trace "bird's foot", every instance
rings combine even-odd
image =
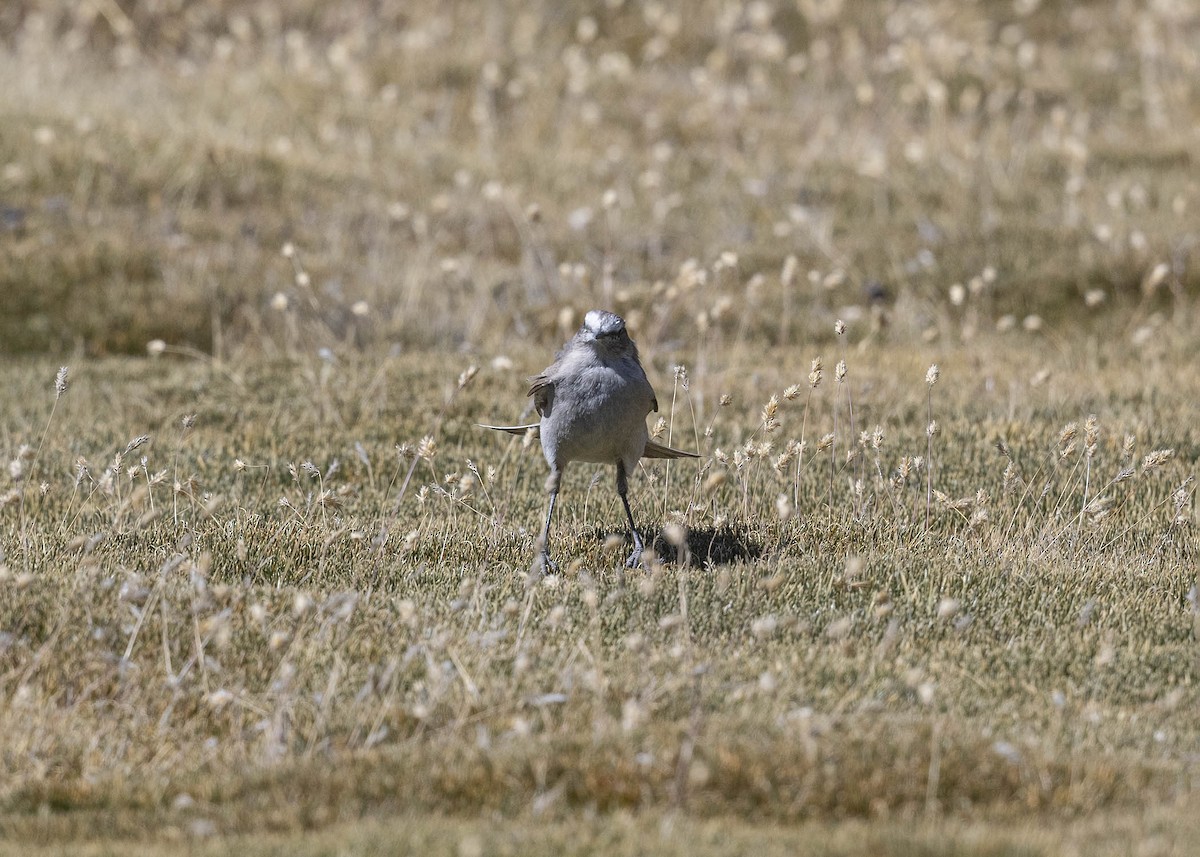
[[[631,528],[631,531],[634,545],[633,550],[625,564],[627,568],[647,567],[643,559],[644,543],[639,533],[635,528]]]
[[[539,581],[548,574],[556,574],[558,571],[557,563],[552,560],[547,551],[540,551],[536,553],[531,565],[529,573],[529,579],[531,583],[535,583]]]

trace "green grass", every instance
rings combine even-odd
[[[695,7],[431,4],[270,7],[240,2],[89,10],[51,1],[12,3],[0,13],[0,292],[0,389],[0,681],[0,851],[314,853],[887,853],[892,854],[1191,853],[1195,839],[1200,651],[1195,522],[1197,316],[1189,118],[1200,114],[1192,78],[1198,21],[1188,10],[914,4],[799,6]],[[541,451],[475,425],[521,419],[525,384],[590,307],[604,305],[626,315],[663,405],[664,441],[700,452],[699,462],[647,463],[632,483],[633,514],[655,543],[650,568],[621,574],[623,518],[609,467],[568,470],[552,543],[562,571],[540,581],[528,575],[545,502]],[[70,388],[56,396],[55,372],[66,363]]]

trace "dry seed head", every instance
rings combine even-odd
[[[437,450],[437,446],[436,442],[432,436],[426,435],[419,442],[417,446],[417,455],[421,458],[430,461],[436,456]]]
[[[1175,453],[1175,449],[1161,449],[1152,451],[1145,456],[1142,463],[1143,473],[1147,471],[1161,466],[1174,457]]]
[[[1058,442],[1060,450],[1073,444],[1078,434],[1078,427],[1076,422],[1070,422],[1061,430]]]
[[[809,379],[810,387],[814,388],[818,387],[821,382],[823,373],[823,366],[821,357],[813,358]]]
[[[122,458],[141,447],[150,440],[150,435],[139,435],[129,442],[123,453],[119,456]]]
[[[1192,477],[1188,477],[1176,490],[1171,498],[1176,515],[1175,519],[1176,523],[1180,523],[1184,517],[1182,514],[1183,510],[1190,500],[1191,492],[1189,489],[1192,481]]]
[[[835,321],[834,330],[836,335],[841,336],[845,334],[847,328],[846,324],[843,320],[839,319]]]
[[[1085,422],[1085,454],[1088,459],[1093,458],[1097,450],[1099,434],[1099,429],[1097,416],[1093,414],[1088,416]]]
[[[797,258],[794,254],[788,256],[785,260],[780,274],[781,284],[785,287],[790,287],[794,280],[798,266],[798,262]]]
[[[819,440],[816,447],[819,452],[823,452],[831,447],[834,441],[834,433],[828,433]]]
[[[719,399],[719,407],[725,407],[729,406],[732,402],[732,396],[729,394],[722,394]]]
[[[835,376],[836,380],[839,384],[843,382],[847,374],[847,366],[845,360],[841,360],[836,364],[835,371]]]
[[[650,436],[654,438],[658,438],[662,436],[667,427],[667,421],[661,416],[656,422]]]
[[[927,437],[933,438],[940,434],[940,427],[936,420],[929,422],[926,429]]]
[[[876,426],[871,433],[871,443],[872,449],[877,451],[880,450],[884,441],[884,434],[882,429],[880,426]]]
[[[1136,441],[1135,435],[1128,434],[1124,436],[1122,448],[1122,458],[1126,459],[1130,459],[1133,457]]]
[[[475,377],[479,370],[478,366],[472,364],[459,375],[457,384],[458,389],[462,389]]]
[[[779,405],[779,397],[773,393],[763,408],[761,415],[761,419],[763,426],[765,432],[773,432],[780,424],[776,417]]]
[[[662,532],[664,537],[668,543],[677,548],[681,548],[687,544],[687,530],[682,526],[675,523],[671,523],[664,527]]]
[[[788,441],[783,452],[777,459],[774,466],[777,471],[782,472],[796,456],[801,450],[802,444],[793,439]]]
[[[1143,293],[1148,295],[1154,292],[1165,280],[1170,270],[1169,266],[1165,263],[1158,263],[1147,275],[1142,284],[1142,289]]]
[[[791,401],[799,397],[802,390],[801,385],[791,385],[785,389],[783,394],[785,399]]]
[[[56,401],[68,390],[68,366],[61,366],[57,373],[55,381],[55,393]]]
[[[940,370],[937,364],[932,364],[927,371],[925,377],[925,382],[930,389],[936,384],[940,376]]]

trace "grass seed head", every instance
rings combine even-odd
[[[1073,451],[1078,433],[1078,427],[1076,422],[1070,422],[1061,430],[1058,440],[1058,446],[1063,457],[1066,457],[1069,453],[1063,451],[1069,448]]]
[[[821,382],[823,374],[823,369],[822,358],[819,356],[813,359],[809,376],[810,387],[815,389]]]
[[[121,458],[128,455],[142,446],[150,440],[150,435],[139,435],[130,441],[123,452],[120,455]]]
[[[1175,449],[1160,449],[1149,452],[1143,459],[1142,464],[1142,469],[1144,473],[1157,468],[1163,465],[1174,457],[1175,453]]]
[[[1088,459],[1093,458],[1097,450],[1099,435],[1099,431],[1098,420],[1095,414],[1089,415],[1085,423],[1085,454]]]
[[[798,259],[794,254],[790,254],[785,260],[783,264],[780,277],[781,283],[785,288],[790,287],[794,281],[798,266]]]
[[[762,410],[761,419],[764,431],[771,432],[778,428],[780,424],[776,416],[780,401],[778,395],[772,394]]]

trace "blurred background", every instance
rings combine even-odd
[[[1195,295],[1200,125],[1200,6],[1181,0],[1113,3],[807,0],[728,2],[318,0],[6,0],[0,12],[0,346],[6,353],[143,353],[148,349],[193,349],[223,358],[325,348],[494,348],[512,339],[554,343],[594,305],[623,312],[639,335],[733,347],[829,338],[841,317],[867,342],[887,337],[958,342],[996,334],[1022,338],[1081,330],[1150,341]]]

